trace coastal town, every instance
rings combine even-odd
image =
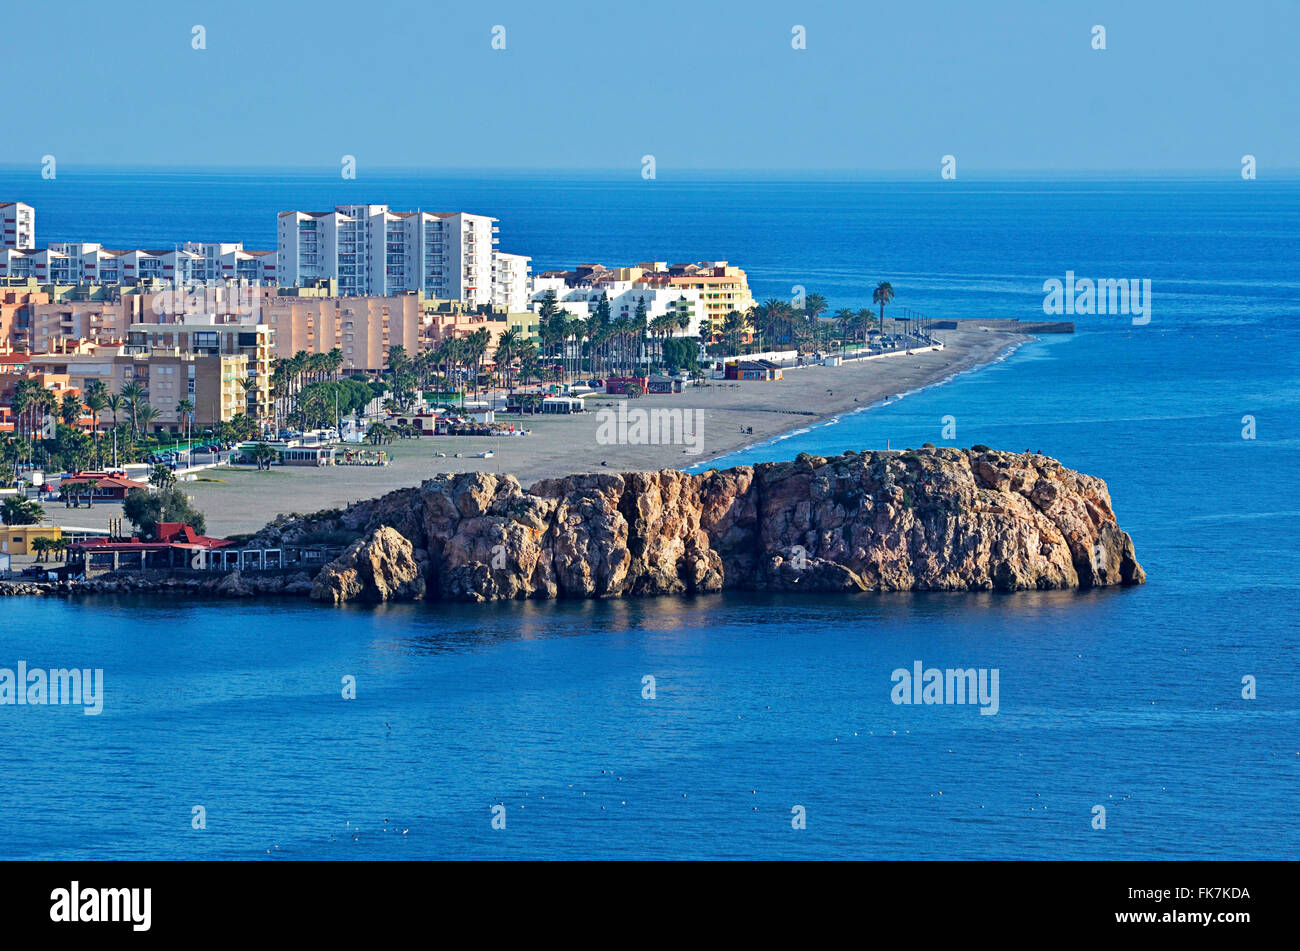
[[[110,249],[93,242],[36,243],[36,208],[8,201],[0,207],[0,577],[52,580],[129,570],[284,570],[300,558],[319,565],[329,546],[298,552],[245,551],[240,544],[277,515],[338,507],[447,472],[511,472],[526,480],[615,467],[686,467],[830,415],[863,408],[987,360],[1021,337],[1012,329],[961,329],[898,306],[888,281],[863,284],[872,308],[836,308],[815,292],[756,302],[743,269],[727,260],[582,265],[532,274],[530,256],[500,252],[497,220],[469,213],[394,212],[385,205],[340,205],[330,212],[280,211],[275,250],[246,250],[241,243],[187,243],[168,250]]]

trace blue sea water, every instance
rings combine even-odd
[[[749,269],[758,296],[787,296],[795,283],[825,294],[833,307],[866,305],[872,281],[891,279],[902,303],[934,315],[1041,318],[1042,281],[1055,275],[1151,278],[1154,297],[1149,325],[1117,317],[1077,317],[1079,333],[1031,341],[1000,362],[708,465],[924,443],[1037,449],[1108,481],[1121,525],[1132,534],[1150,583],[1130,590],[993,595],[727,596],[609,602],[323,608],[294,601],[261,606],[140,600],[0,600],[0,666],[103,667],[106,705],[99,717],[60,707],[0,707],[0,858],[642,858],[1294,858],[1300,845],[1300,633],[1296,420],[1300,417],[1300,183],[1183,181],[950,183],[747,180],[392,179],[367,184],[190,173],[74,176],[61,170],[56,189],[0,172],[0,194],[35,203],[42,240],[94,237],[111,246],[222,238],[266,246],[275,210],[365,200],[483,211],[501,218],[504,249],[534,254],[536,265],[725,257]],[[893,705],[891,672],[919,660],[927,666],[998,668],[999,708]],[[206,808],[207,830],[191,828],[193,806]],[[356,700],[341,699],[343,677],[356,677]],[[506,829],[492,829],[493,805],[505,806]],[[1094,806],[1106,806],[1106,829],[1092,828]],[[1257,699],[1242,699],[1245,676],[1257,679]],[[791,828],[793,807],[805,807],[806,829]],[[947,415],[956,417],[957,439],[941,439]],[[643,698],[643,677],[655,677],[656,697]]]

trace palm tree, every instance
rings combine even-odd
[[[848,308],[842,308],[836,312],[835,318],[838,323],[842,349],[847,345],[849,329],[856,321],[856,316],[853,310]]]
[[[747,330],[747,321],[745,315],[733,309],[725,317],[723,323],[723,334],[730,344],[729,348],[733,356],[738,355],[739,336]]]
[[[259,471],[263,469],[270,470],[272,463],[278,455],[276,451],[267,444],[263,442],[259,442],[252,449],[251,456]]]
[[[540,360],[537,345],[529,341],[521,346],[519,351],[520,373],[520,381],[526,387],[530,379],[537,379],[540,375]]]
[[[117,393],[109,393],[104,398],[104,407],[111,411],[113,424],[113,428],[116,429],[118,422],[118,414],[124,403],[123,397]]]
[[[567,322],[566,334],[573,339],[573,372],[575,377],[581,375],[582,351],[583,340],[589,336],[589,328],[586,320],[576,316]]]
[[[96,467],[100,467],[99,430],[99,415],[107,405],[108,396],[106,387],[102,380],[97,379],[88,382],[84,396],[85,403],[91,412],[92,418],[92,437],[95,443]]]
[[[67,426],[71,427],[75,426],[84,413],[84,407],[79,396],[71,392],[66,392],[59,405],[59,413],[61,421]]]
[[[149,404],[144,404],[134,411],[135,420],[138,424],[142,432],[147,436],[149,427],[159,415],[159,411]]]
[[[803,312],[812,331],[815,346],[820,317],[828,308],[828,304],[822,295],[814,293],[806,296],[804,303]]]
[[[663,341],[675,332],[678,327],[679,318],[677,314],[668,312],[653,319],[650,324],[650,329],[657,342],[657,359],[659,363],[663,363]]]
[[[879,304],[880,310],[880,330],[883,335],[884,331],[883,318],[885,305],[892,301],[895,295],[892,286],[889,282],[879,282],[873,292],[873,303]]]
[[[326,354],[326,369],[334,380],[337,380],[342,367],[344,360],[343,354],[340,348],[336,347]]]
[[[34,380],[22,379],[15,385],[10,401],[11,409],[19,423],[18,430],[21,437],[25,430],[30,437],[30,430],[26,430],[26,425],[29,419],[31,404],[35,397],[35,387],[40,385]]]
[[[864,345],[869,342],[869,329],[874,315],[870,308],[860,308],[856,314],[857,323],[861,330],[862,338]]]
[[[44,516],[44,509],[37,503],[14,496],[8,496],[0,504],[0,520],[5,525],[15,525],[38,524]]]
[[[486,328],[479,328],[469,334],[465,340],[465,349],[467,362],[472,362],[474,366],[474,390],[476,399],[479,391],[479,379],[482,359],[486,352],[491,339],[491,332]]]
[[[147,397],[147,391],[137,380],[132,380],[122,386],[120,391],[121,397],[130,409],[132,422],[132,432],[133,436],[137,434],[139,430],[140,403]]]
[[[494,356],[498,368],[505,367],[508,396],[513,392],[511,362],[517,357],[520,346],[520,334],[516,328],[510,328],[502,333],[498,338]]]
[[[194,404],[192,400],[185,398],[177,402],[176,411],[181,427],[182,432],[186,432],[187,414],[192,413],[194,409]]]

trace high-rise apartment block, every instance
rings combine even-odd
[[[521,300],[526,292],[528,257],[497,252],[498,230],[495,218],[465,213],[392,212],[386,204],[338,205],[333,212],[286,211],[280,214],[277,221],[278,277],[282,285],[300,285],[335,278],[341,296],[385,296],[420,291],[431,297],[460,301],[474,307],[487,306],[508,309],[506,296]]]

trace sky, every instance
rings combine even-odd
[[[481,0],[235,0],[159,3],[65,0],[56,6],[0,0],[0,52],[12,96],[30,104],[29,121],[9,122],[0,138],[0,165],[37,168],[51,154],[63,169],[87,166],[338,168],[347,154],[362,168],[640,170],[650,154],[660,177],[687,170],[767,170],[935,173],[951,155],[959,174],[1237,172],[1245,155],[1255,155],[1261,179],[1271,171],[1300,169],[1300,3],[1295,0],[998,0],[903,0],[899,2],[788,0],[621,2]],[[1105,50],[1094,49],[1096,26],[1105,27]],[[795,27],[803,27],[804,49],[795,49]],[[195,26],[203,28],[204,49],[195,49]]]

